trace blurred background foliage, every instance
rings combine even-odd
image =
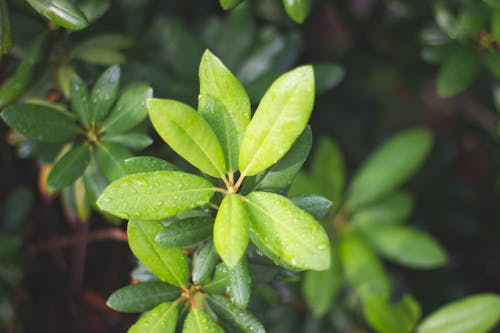
[[[426,314],[441,305],[468,294],[483,292],[500,292],[500,209],[500,156],[499,141],[500,83],[500,3],[495,0],[404,1],[400,0],[313,0],[309,14],[301,25],[290,19],[282,2],[277,0],[247,0],[231,11],[223,11],[217,1],[171,0],[126,0],[100,1],[76,1],[88,21],[74,21],[74,31],[65,30],[39,16],[26,1],[0,1],[4,23],[7,12],[10,19],[11,41],[2,39],[2,59],[0,65],[0,106],[31,99],[62,103],[68,100],[70,75],[77,71],[89,85],[108,65],[121,64],[122,86],[140,81],[152,86],[156,97],[177,99],[192,105],[196,104],[198,62],[205,48],[210,48],[246,86],[253,104],[258,101],[267,87],[278,75],[295,66],[306,63],[316,63],[317,97],[310,124],[314,135],[313,156],[322,136],[337,143],[343,155],[346,177],[350,178],[371,152],[385,140],[401,130],[416,126],[428,128],[434,135],[434,146],[429,158],[403,189],[411,193],[415,201],[412,215],[408,219],[412,226],[430,233],[442,244],[449,256],[448,265],[438,269],[418,271],[390,263],[386,265],[397,295],[409,290]],[[2,209],[0,216],[0,330],[34,332],[122,332],[135,320],[133,316],[118,314],[106,308],[105,299],[113,290],[128,283],[128,275],[134,263],[119,233],[102,236],[110,225],[98,214],[93,214],[87,223],[63,217],[74,204],[60,203],[58,199],[37,183],[46,176],[46,164],[53,160],[58,150],[46,145],[40,146],[13,133],[2,123],[0,127],[0,181]],[[355,305],[356,298],[346,294],[341,308],[333,308],[321,322],[313,318],[300,291],[299,276],[292,274],[272,285],[261,285],[254,294],[251,307],[272,332],[330,332],[333,326],[340,332],[370,332]],[[180,161],[164,144],[150,146],[144,153]],[[92,242],[87,248],[82,241],[86,237],[95,240],[112,238],[119,242]],[[6,93],[5,87],[16,74],[18,79]],[[24,73],[16,72],[24,64]]]

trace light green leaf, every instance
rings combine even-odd
[[[138,173],[150,172],[157,171],[179,171],[177,167],[170,163],[162,159],[156,157],[150,156],[139,156],[131,158],[124,161],[126,170],[129,174]]]
[[[103,130],[107,133],[124,133],[142,122],[147,116],[146,99],[152,97],[153,91],[151,87],[144,85],[137,85],[126,90],[119,98],[113,110],[107,119],[103,122]]]
[[[211,183],[200,177],[183,172],[173,171],[156,171],[158,172],[138,173],[126,176],[114,182],[109,186],[105,190],[97,202],[99,208],[125,219],[140,219],[153,220],[166,218],[202,205],[209,201],[213,193],[213,187]]]
[[[8,126],[27,137],[44,142],[64,142],[72,139],[80,132],[74,120],[69,113],[60,111],[47,106],[31,104],[17,104],[6,108],[1,114],[1,117]]]
[[[283,4],[288,16],[298,23],[302,23],[307,17],[309,13],[311,5],[311,0],[283,0]]]
[[[193,245],[207,238],[212,234],[213,226],[213,217],[201,216],[199,217],[193,217],[171,222],[156,236],[155,240],[160,243],[168,247],[185,247]]]
[[[417,171],[428,155],[432,147],[433,141],[431,134],[427,129],[419,128],[403,131],[387,141],[373,152],[356,173],[349,188],[349,202],[353,210],[357,210],[361,207],[387,195],[396,189]]]
[[[343,230],[340,235],[339,240],[339,256],[344,273],[345,278],[350,285],[361,295],[365,292],[375,293],[387,300],[390,294],[390,284],[388,276],[384,269],[382,264],[373,252],[353,230]]]
[[[228,10],[233,8],[239,4],[242,0],[219,0],[220,4],[223,8],[224,10]]]
[[[265,329],[261,323],[249,312],[239,307],[233,303],[225,297],[220,295],[209,295],[208,301],[212,309],[223,319],[231,323],[245,333],[266,333]]]
[[[120,80],[120,67],[116,65],[111,67],[110,67],[103,72],[97,80],[92,88],[90,98],[91,96],[91,101],[92,115],[91,122],[98,123],[102,121],[109,113],[118,93],[118,91]]]
[[[74,73],[71,79],[70,84],[70,97],[71,107],[81,122],[86,125],[89,125],[91,120],[92,115],[92,111],[90,103],[90,94],[88,89],[85,83],[82,79],[78,74]]]
[[[354,213],[351,219],[353,223],[356,227],[370,226],[374,224],[391,224],[404,222],[411,214],[413,210],[414,204],[412,196],[405,192],[396,192],[388,196],[369,205],[362,208]]]
[[[222,148],[218,139],[208,124],[199,113],[190,107],[182,103],[172,100],[149,99],[147,105],[150,118],[156,130],[168,145],[182,157],[199,169],[211,176],[218,177],[223,177],[225,173],[226,165]]]
[[[159,305],[141,317],[139,319],[127,332],[130,333],[174,333],[176,326],[177,322],[178,312],[177,304],[172,302],[166,302]]]
[[[479,72],[480,66],[477,54],[473,48],[459,48],[444,62],[437,75],[437,91],[439,96],[444,97],[452,96],[466,89],[474,80]]]
[[[427,269],[440,267],[446,264],[448,260],[446,252],[432,236],[413,228],[399,225],[375,225],[361,229],[362,233],[373,246],[384,256],[390,260],[415,269]]]
[[[103,135],[102,142],[112,143],[120,145],[124,148],[132,149],[130,150],[134,151],[141,151],[149,146],[153,143],[153,139],[145,133],[141,132],[127,132],[129,133],[109,135]]]
[[[99,143],[97,147],[97,151],[96,155],[99,166],[103,173],[109,181],[113,181],[127,175],[128,173],[126,169],[125,170],[124,160],[131,158],[132,156],[131,152],[119,144],[112,142],[104,142]]]
[[[240,148],[239,167],[243,175],[254,175],[268,168],[282,158],[290,148],[304,129],[306,125],[313,107],[314,95],[314,74],[311,66],[302,66],[279,77],[270,87],[262,99],[245,133]]]
[[[216,266],[219,261],[219,258],[212,240],[206,242],[196,250],[193,260],[192,279],[195,284],[200,284],[204,282],[209,279]]]
[[[326,270],[330,264],[330,248],[327,234],[320,224],[309,214],[295,206],[292,201],[278,194],[263,192],[252,192],[247,199],[246,204],[251,226],[251,238],[256,244],[263,243],[271,252],[280,257],[288,264],[298,269]],[[257,243],[253,240],[257,239]]]
[[[173,285],[181,287],[187,284],[189,276],[188,262],[184,255],[183,250],[179,248],[170,248],[156,242],[155,238],[158,233],[162,231],[163,227],[158,221],[138,221],[132,220],[129,221],[127,230],[129,245],[134,254],[146,267],[163,281]]]
[[[246,308],[250,300],[252,279],[249,271],[248,264],[246,257],[242,257],[238,263],[233,267],[228,267],[228,287],[231,301],[235,304],[241,308]]]
[[[185,320],[182,333],[224,333],[225,331],[205,312],[199,309],[193,308],[189,313]]]
[[[30,5],[39,13],[55,23],[65,28],[73,30],[79,30],[85,28],[89,23],[87,18],[80,9],[67,0],[27,0]]]
[[[317,220],[323,219],[327,215],[329,211],[332,206],[332,202],[329,200],[321,196],[313,194],[307,194],[303,195],[297,196],[290,198],[291,200],[296,206],[312,215]]]
[[[230,267],[234,267],[238,262],[244,253],[247,247],[249,239],[249,220],[245,206],[239,194],[230,194],[224,197],[217,214],[214,227],[214,243],[218,253],[226,264]]]
[[[496,294],[476,294],[450,303],[438,309],[425,318],[415,331],[418,333],[486,333],[496,325],[500,319],[500,297]]]
[[[47,184],[49,189],[54,190],[59,190],[70,185],[83,174],[90,159],[90,154],[89,147],[83,144],[80,144],[73,147],[59,158],[55,163],[47,177]]]
[[[173,301],[179,297],[180,297],[182,291],[178,288],[174,287],[162,282],[156,281],[148,281],[126,286],[119,289],[112,293],[108,299],[106,305],[115,311],[124,312],[143,312],[151,309],[166,301]]]

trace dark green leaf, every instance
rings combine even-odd
[[[140,156],[136,157],[130,158],[124,161],[126,170],[129,174],[138,173],[150,172],[157,171],[178,171],[177,167],[170,163],[162,159],[156,157],[150,156]]]
[[[332,206],[332,202],[329,200],[319,195],[310,194],[303,195],[297,196],[290,198],[291,200],[296,206],[312,215],[315,219],[319,220],[323,218],[327,215],[329,211]]]
[[[466,89],[474,80],[479,72],[480,66],[477,55],[474,49],[470,48],[459,48],[444,62],[437,75],[437,92],[442,97],[448,97],[456,94]]]
[[[125,57],[121,51],[123,49],[129,48],[133,45],[133,40],[127,36],[119,34],[105,34],[91,37],[78,44],[73,51],[75,57],[88,63],[98,65],[108,66],[121,63],[125,61]]]
[[[111,0],[83,0],[78,3],[81,10],[85,15],[90,23],[94,22],[98,19],[103,15],[104,15],[109,8],[111,4]]]
[[[248,263],[246,257],[242,257],[238,263],[233,267],[228,267],[228,288],[230,295],[231,301],[241,308],[246,308],[248,305],[250,299],[252,278],[249,272]]]
[[[491,17],[491,31],[495,39],[500,40],[500,0],[499,2],[499,6],[492,12]]]
[[[18,231],[27,217],[33,205],[33,194],[32,190],[23,186],[18,187],[5,199],[1,208],[2,216],[2,221],[0,231],[8,233]]]
[[[184,255],[183,250],[179,248],[170,248],[158,243],[154,240],[156,236],[164,227],[158,221],[135,221],[131,220],[128,224],[127,232],[129,239],[129,246],[134,254],[146,267],[163,281],[176,286],[182,287],[187,284],[189,276],[188,262]]]
[[[159,305],[141,317],[139,319],[135,324],[130,327],[127,333],[174,333],[176,326],[177,322],[178,312],[177,304],[172,302],[166,302]]]
[[[89,202],[91,203],[91,205],[97,208],[96,203],[97,200],[109,183],[99,168],[94,154],[92,154],[90,161],[85,171],[83,178]]]
[[[156,236],[155,240],[163,245],[170,247],[185,247],[193,245],[209,237],[212,233],[214,221],[212,217],[201,216],[199,217],[193,217],[171,222]]]
[[[60,157],[55,163],[50,172],[47,179],[47,185],[50,190],[59,190],[71,184],[84,173],[90,159],[90,154],[89,147],[83,144],[74,146]]]
[[[21,237],[10,235],[0,235],[0,242],[2,245],[0,248],[0,260],[3,264],[6,261],[14,259],[17,260],[17,256],[20,254],[23,244],[23,240]]]
[[[307,17],[309,13],[311,5],[311,0],[283,0],[283,4],[287,13],[294,21],[298,23],[302,23]]]
[[[223,8],[223,9],[228,10],[233,8],[239,4],[242,0],[219,0],[220,4]]]
[[[482,0],[490,6],[497,9],[500,9],[500,1],[498,0]]]
[[[204,282],[209,279],[219,260],[213,241],[209,240],[197,249],[194,255],[193,262],[192,279],[195,284],[200,284]]]
[[[141,132],[129,132],[129,133],[109,135],[105,135],[102,140],[104,142],[109,142],[117,144],[130,149],[133,151],[140,151],[151,145],[153,143],[153,139],[146,134]]]
[[[202,205],[209,201],[213,193],[213,187],[211,183],[201,177],[182,172],[174,171],[156,171],[158,172],[139,173],[126,176],[114,182],[107,188],[99,199],[97,203],[100,208],[122,218],[133,218],[151,220],[166,218]]]
[[[116,143],[110,142],[101,142],[97,147],[97,160],[101,169],[103,173],[109,181],[113,181],[122,177],[128,174],[127,170],[125,169],[124,160],[131,158],[132,154],[127,149],[120,145]]]
[[[456,22],[457,20],[452,13],[449,8],[447,8],[443,1],[436,1],[433,5],[434,16],[437,23],[449,36],[454,37],[456,29]]]
[[[234,325],[246,333],[265,333],[265,329],[261,323],[249,312],[239,307],[233,303],[225,297],[220,295],[209,295],[208,301],[211,307],[222,319],[226,320]]]
[[[116,65],[105,70],[97,80],[93,86],[91,92],[91,101],[92,115],[91,122],[98,123],[102,121],[109,113],[116,99],[120,81],[120,67]]]
[[[321,63],[313,65],[315,78],[316,94],[318,95],[322,94],[338,85],[342,80],[344,78],[345,72],[344,68],[337,64],[333,63]],[[286,1],[292,1],[288,0]]]
[[[153,308],[166,301],[172,301],[180,297],[182,291],[179,289],[162,282],[156,281],[152,281],[148,282],[140,282],[136,284],[126,286],[115,291],[108,299],[106,305],[116,311],[123,312],[144,312]]]
[[[405,192],[396,192],[353,213],[352,222],[358,227],[369,226],[375,224],[387,224],[404,222],[411,214],[413,210],[414,204],[412,196]]]
[[[74,73],[71,79],[70,86],[70,100],[72,109],[83,124],[88,125],[90,124],[92,116],[92,108],[90,102],[90,94],[87,87],[85,83],[78,74]]]
[[[85,28],[89,23],[87,18],[80,9],[67,0],[27,0],[30,5],[39,13],[55,23],[65,28],[73,30],[79,30]]]
[[[500,52],[498,51],[493,51],[488,53],[486,59],[486,63],[489,69],[494,76],[498,79],[500,79]]]
[[[0,0],[0,61],[3,54],[7,54],[9,51],[12,43],[11,38],[11,28],[9,14],[7,5],[6,0]]]
[[[220,294],[222,295],[228,293],[229,283],[229,274],[227,266],[223,263],[219,263],[215,268],[214,278],[208,282],[204,282],[203,288],[207,293],[212,294]]]
[[[488,21],[490,10],[486,5],[479,1],[475,2],[468,2],[464,4],[456,22],[456,28],[455,32],[457,37],[461,39],[473,38],[477,36],[484,27]]]
[[[196,308],[192,308],[185,320],[182,333],[224,333],[225,331],[205,312]]]
[[[60,111],[46,106],[31,104],[17,104],[6,108],[1,114],[2,119],[13,129],[29,138],[36,139],[45,142],[64,142],[72,139],[80,132],[74,120],[69,113]]]

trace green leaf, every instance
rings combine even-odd
[[[127,332],[130,333],[174,333],[176,326],[177,322],[178,312],[177,304],[172,302],[166,302],[159,305],[141,317],[139,319]]]
[[[362,230],[363,234],[372,245],[384,256],[389,259],[402,265],[416,269],[427,269],[440,267],[446,264],[448,259],[445,251],[434,238],[427,234],[416,229],[399,225],[376,225]]]
[[[498,79],[500,79],[500,52],[498,51],[492,51],[494,52],[489,52],[486,57],[486,63],[491,73]]]
[[[154,140],[145,133],[139,132],[129,132],[122,134],[106,135],[102,138],[102,142],[108,142],[120,145],[126,148],[130,149],[134,151],[140,151],[151,145]]]
[[[186,247],[197,243],[209,237],[212,233],[214,221],[212,217],[203,216],[205,217],[193,217],[180,220],[169,223],[156,237],[155,240],[159,243],[168,247]]]
[[[288,16],[298,23],[302,23],[307,17],[310,11],[311,5],[311,0],[283,0],[283,4]]]
[[[374,293],[386,299],[390,296],[390,284],[387,274],[384,269],[382,264],[373,252],[356,233],[350,230],[343,230],[340,235],[338,243],[339,245],[339,256],[344,273],[345,278],[350,285],[361,295],[366,292]]]
[[[257,245],[262,242],[271,252],[280,257],[288,264],[298,269],[326,270],[330,264],[330,250],[328,236],[320,224],[309,214],[295,206],[292,201],[278,194],[263,192],[253,192],[248,197],[246,202],[251,228],[251,239]]]
[[[223,319],[231,323],[245,333],[266,333],[265,329],[261,323],[249,312],[239,307],[233,303],[225,297],[220,295],[209,295],[208,301],[212,309]]]
[[[316,94],[318,95],[322,94],[338,85],[341,82],[345,75],[345,71],[343,67],[335,63],[320,63],[313,65],[315,78]]]
[[[3,54],[7,54],[10,49],[12,44],[11,35],[11,28],[9,14],[7,5],[6,0],[0,0],[0,61]]]
[[[150,156],[139,156],[130,158],[124,161],[125,167],[129,174],[138,173],[152,172],[157,171],[179,171],[177,167],[170,163],[162,159],[156,157]]]
[[[103,34],[91,37],[78,44],[73,51],[73,55],[77,58],[91,64],[108,66],[125,62],[125,57],[121,50],[132,47],[133,41],[130,37],[120,34]]]
[[[470,48],[459,48],[444,62],[437,75],[437,91],[439,96],[444,97],[452,96],[466,89],[475,79],[480,69],[480,64],[478,58],[474,49]]]
[[[80,132],[74,120],[67,112],[63,112],[47,106],[31,104],[17,104],[6,108],[1,114],[2,119],[6,122],[8,126],[27,137],[44,142],[64,142],[72,139]]]
[[[457,19],[455,32],[457,37],[460,39],[474,38],[481,32],[488,21],[490,12],[491,11],[488,6],[479,1],[477,2],[468,2],[463,5],[460,13]]]
[[[494,328],[500,319],[500,297],[496,294],[478,294],[466,297],[448,304],[438,309],[425,318],[415,331],[418,333],[485,333]]]
[[[252,279],[249,271],[248,264],[246,257],[242,257],[237,264],[233,267],[228,267],[228,290],[230,294],[230,298],[232,302],[241,308],[246,308],[249,302],[251,293],[251,287]]]
[[[166,218],[202,205],[209,201],[213,193],[213,187],[211,183],[200,177],[183,172],[173,171],[156,171],[158,172],[139,173],[126,176],[114,182],[109,186],[105,190],[97,202],[99,208],[103,210],[125,219],[133,218],[151,220]]]
[[[302,66],[279,77],[270,87],[262,99],[245,133],[240,148],[239,167],[243,175],[254,175],[268,168],[282,158],[290,148],[304,129],[306,125],[313,107],[314,95],[314,74],[311,66]]]
[[[438,25],[442,29],[451,37],[455,37],[456,25],[457,20],[452,13],[448,7],[444,5],[444,1],[436,1],[433,5],[433,9],[435,20]]]
[[[290,198],[291,200],[296,206],[312,215],[315,219],[319,220],[323,218],[327,215],[329,211],[332,206],[332,202],[329,200],[321,196],[313,194],[308,194],[304,195],[297,196]]]
[[[249,220],[243,200],[238,194],[229,194],[224,197],[220,206],[215,220],[214,231],[214,243],[218,253],[226,264],[230,267],[234,267],[238,262],[245,252],[249,241]]]
[[[189,313],[185,320],[182,332],[185,333],[224,333],[225,331],[205,312],[199,309],[193,308]]]
[[[67,0],[27,0],[30,5],[39,13],[55,23],[65,28],[73,30],[79,30],[85,28],[89,23],[87,18],[80,9]]]
[[[302,291],[311,309],[314,316],[318,318],[324,316],[329,310],[342,287],[343,281],[342,271],[338,257],[334,251],[332,254],[332,261],[329,269],[324,271],[306,271],[303,278]]]
[[[83,178],[89,202],[91,203],[91,205],[97,208],[96,203],[97,200],[109,183],[108,181],[102,173],[97,164],[95,156],[92,153],[90,161],[84,173]]]
[[[85,15],[88,19],[90,23],[92,23],[97,20],[104,15],[109,8],[111,4],[111,0],[83,0],[78,3],[81,10]]]
[[[420,317],[421,311],[419,304],[416,301],[411,295],[406,294],[400,302],[396,304],[390,304],[386,299],[374,294],[368,293],[362,296],[362,306],[363,314],[370,326],[380,333],[407,333],[412,332],[415,325]]]
[[[75,73],[75,71],[74,67],[68,64],[68,65],[59,65],[56,71],[56,79],[58,88],[59,88],[63,95],[66,99],[70,99],[70,87],[72,78]]]
[[[379,147],[371,155],[363,164],[355,175],[349,189],[349,201],[352,209],[356,210],[363,206],[371,203],[387,195],[396,189],[416,172],[423,163],[432,148],[433,140],[430,132],[426,129],[418,128],[402,132],[392,138]]]
[[[252,188],[268,192],[279,192],[288,187],[308,157],[312,144],[312,133],[310,128],[308,125],[301,135],[297,139],[294,144],[282,159],[281,159],[273,166],[256,176],[255,183]]]
[[[144,85],[137,85],[126,90],[119,98],[112,112],[103,123],[103,130],[107,133],[124,133],[142,122],[147,116],[146,99],[152,97],[153,91],[151,87]]]
[[[188,262],[184,255],[183,250],[179,248],[170,248],[156,242],[155,238],[158,233],[162,231],[163,227],[158,221],[129,221],[127,230],[129,245],[134,254],[146,267],[163,281],[176,286],[182,287],[187,284],[189,276]]]
[[[242,0],[219,0],[220,4],[224,10],[228,10],[233,8],[239,4]]]
[[[156,130],[168,145],[182,157],[197,168],[211,176],[218,177],[223,177],[225,173],[226,165],[222,148],[218,139],[208,124],[199,113],[190,107],[182,103],[172,100],[149,99],[147,105],[151,121]]]
[[[120,145],[116,143],[103,141],[97,145],[97,154],[96,154],[99,165],[103,173],[109,181],[113,181],[122,177],[126,176],[128,173],[126,169],[125,170],[124,160],[132,157],[132,154],[127,149]]]
[[[90,152],[88,147],[82,143],[78,145],[74,146],[57,160],[48,175],[47,180],[47,184],[50,190],[59,190],[70,185],[83,174],[90,160]]]
[[[102,121],[107,116],[111,110],[111,108],[116,99],[120,81],[120,67],[116,65],[107,69],[102,73],[93,86],[91,91],[92,115],[91,122],[98,123]]]
[[[172,301],[180,297],[182,290],[159,281],[150,281],[148,282],[143,282],[123,287],[114,292],[108,299],[106,305],[115,311],[124,312],[130,312],[130,313],[147,311],[166,301]]]
[[[344,190],[345,178],[345,167],[342,153],[338,145],[327,137],[322,137],[319,141],[311,162],[311,174],[314,181],[318,186],[319,193],[332,201],[334,209],[338,209],[342,202]]]
[[[227,293],[229,286],[229,275],[227,266],[223,263],[219,263],[215,268],[214,278],[208,282],[204,282],[203,288],[207,293],[212,294],[217,294],[224,295]]]
[[[500,9],[500,0],[482,0],[490,6],[497,9]]]
[[[91,116],[92,109],[90,103],[90,94],[87,87],[85,83],[82,79],[78,74],[74,73],[71,79],[70,84],[70,97],[71,107],[81,122],[86,125],[89,125],[91,120],[92,114]]]
[[[219,260],[213,241],[209,240],[197,249],[194,255],[193,261],[192,276],[193,283],[200,284],[204,282],[209,279],[217,264]]]
[[[414,204],[412,196],[405,192],[396,192],[356,211],[352,217],[353,224],[357,227],[370,226],[374,224],[391,224],[403,222],[410,216],[413,210]]]
[[[495,9],[491,15],[491,32],[496,40],[499,40],[500,38],[500,1],[497,3],[499,3],[498,8]]]

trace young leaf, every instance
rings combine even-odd
[[[170,247],[186,247],[197,243],[209,237],[212,233],[214,221],[212,217],[203,216],[205,217],[192,217],[172,222],[165,227],[156,237],[155,240],[165,246]]]
[[[85,170],[90,159],[90,152],[88,147],[83,144],[79,144],[73,147],[58,159],[52,168],[48,176],[47,181],[48,188],[51,190],[59,190],[71,184],[84,173]]]
[[[185,286],[188,281],[189,275],[188,263],[181,248],[169,248],[159,243],[155,242],[155,237],[163,228],[159,222],[155,221],[137,221],[131,220],[128,224],[127,232],[129,239],[129,246],[134,254],[146,267],[163,281],[179,287]]]
[[[153,92],[151,87],[144,85],[138,85],[128,89],[121,95],[111,113],[103,123],[103,130],[107,133],[124,133],[137,125],[147,117],[146,99],[151,98]]]
[[[249,239],[249,221],[246,209],[242,199],[239,194],[231,194],[224,197],[217,214],[214,227],[214,243],[218,253],[226,264],[230,267],[234,267],[238,262],[244,253],[247,247]]]
[[[156,130],[168,145],[182,157],[199,169],[211,176],[218,177],[224,176],[226,168],[224,154],[219,141],[207,122],[203,118],[200,114],[190,107],[182,103],[172,100],[148,99],[147,106],[151,121]]]
[[[321,196],[313,194],[309,194],[305,195],[296,196],[289,199],[296,205],[296,206],[312,215],[315,219],[319,220],[323,218],[327,215],[329,211],[332,206],[332,202],[329,200]]]
[[[295,206],[292,201],[278,194],[263,192],[253,192],[247,197],[246,205],[250,219],[252,241],[257,238],[259,243],[263,243],[271,252],[280,257],[288,264],[298,269],[326,270],[330,264],[330,249],[328,237],[321,225],[309,214]]]
[[[265,329],[261,323],[249,312],[239,307],[233,303],[225,297],[220,295],[210,295],[208,299],[209,304],[212,309],[223,319],[231,323],[235,326],[240,329],[245,333],[266,333]]]
[[[175,287],[169,285],[163,282],[155,281],[148,282],[139,282],[139,283],[126,286],[115,291],[108,299],[106,305],[115,311],[132,313],[137,312],[144,312],[153,308],[166,301],[172,301],[180,297],[182,291]]]
[[[308,120],[313,107],[314,95],[314,74],[311,66],[302,66],[279,77],[270,87],[262,99],[251,121],[246,130],[240,146],[239,168],[244,175],[254,175],[274,164],[284,156],[304,129]]]
[[[157,171],[179,171],[176,166],[162,159],[156,157],[150,156],[139,156],[130,158],[124,161],[125,165],[125,168],[129,174],[138,173],[152,172]]]
[[[67,0],[27,0],[30,5],[39,13],[55,23],[65,28],[73,30],[79,30],[85,28],[89,23],[87,18],[80,9]]]
[[[91,120],[92,114],[92,108],[90,104],[90,94],[86,84],[78,74],[74,73],[72,76],[70,83],[70,97],[71,107],[74,111],[80,121],[85,125],[89,125]]]
[[[345,230],[340,234],[339,243],[339,256],[346,280],[361,295],[366,291],[379,295],[386,300],[390,294],[390,285],[388,277],[384,269],[382,264],[373,252],[356,233],[350,230]]]
[[[205,312],[194,307],[189,313],[185,320],[182,333],[224,333],[225,331]]]
[[[219,260],[215,247],[212,241],[210,240],[204,244],[197,249],[194,256],[193,260],[192,277],[193,283],[200,284],[204,282],[209,279],[217,264]]]
[[[6,108],[1,114],[2,118],[8,126],[27,137],[44,142],[64,142],[72,139],[80,132],[74,120],[69,114],[44,105],[26,104],[17,104]]]
[[[353,210],[356,210],[363,206],[372,202],[392,192],[416,172],[422,164],[432,148],[433,140],[430,132],[425,129],[418,128],[405,131],[399,134],[387,141],[376,150],[360,168],[354,177],[349,189],[349,201]]]
[[[439,96],[444,97],[452,96],[466,89],[474,80],[479,72],[480,66],[477,54],[473,48],[459,48],[447,59],[440,69],[437,75],[437,91]]]
[[[186,173],[175,171],[159,171],[157,172],[139,173],[126,176],[114,182],[107,187],[97,202],[98,206],[103,210],[122,218],[126,219],[131,218],[151,220],[161,219],[176,215],[181,212],[200,206],[209,201],[213,193],[212,184],[206,180],[200,177]]]
[[[117,95],[120,81],[120,67],[116,65],[105,70],[97,80],[92,88],[91,93],[92,113],[91,122],[101,122],[109,113]]]
[[[246,257],[242,257],[237,264],[233,267],[228,267],[228,284],[230,296],[231,301],[237,305],[242,308],[247,308],[250,298],[251,290],[251,284],[252,280],[249,272],[248,263]]]
[[[354,213],[352,219],[354,226],[359,227],[370,226],[376,224],[391,224],[403,222],[410,216],[413,210],[414,204],[412,196],[405,192],[396,192],[359,210]]]
[[[425,318],[415,331],[418,333],[486,333],[496,325],[500,319],[500,296],[493,294],[476,294],[450,303],[438,309]]]
[[[122,177],[128,174],[125,168],[124,164],[124,160],[132,157],[132,154],[127,149],[120,145],[116,143],[102,141],[97,147],[97,160],[101,169],[103,173],[109,181],[113,181]]]
[[[297,23],[301,23],[305,20],[309,13],[311,5],[311,0],[283,0],[283,4],[286,11],[289,16]]]
[[[141,317],[139,319],[133,326],[131,326],[127,333],[174,333],[176,326],[177,322],[178,312],[177,304],[172,302],[166,302],[159,305]]]
[[[228,10],[233,8],[239,4],[242,0],[219,0],[220,3],[224,10]]]
[[[389,259],[402,265],[416,269],[429,269],[444,266],[447,262],[447,256],[445,251],[434,238],[425,233],[409,227],[398,225],[376,225],[362,229],[362,232],[369,242],[384,256]]]

